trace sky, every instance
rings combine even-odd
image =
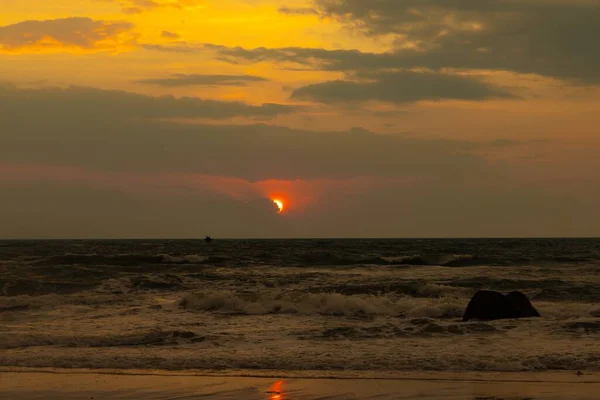
[[[539,237],[600,236],[600,54],[596,38],[600,37],[600,0],[60,0],[0,0],[0,238],[189,238],[209,236],[226,238],[395,237]],[[284,207],[281,213],[273,200],[280,200]]]

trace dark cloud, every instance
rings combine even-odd
[[[477,78],[428,72],[420,72],[403,71],[399,72],[371,73],[360,74],[359,76],[370,80],[360,82],[352,81],[333,81],[315,84],[296,89],[291,96],[295,99],[307,99],[327,103],[359,102],[373,100],[394,103],[410,103],[425,100],[431,100],[435,101],[447,99],[468,100],[483,100],[493,98],[508,98],[513,97],[510,93],[486,83]]]
[[[151,43],[142,44],[141,48],[152,51],[157,51],[171,53],[190,53],[202,51],[204,48],[204,46],[183,41],[177,41],[167,44],[149,44]]]
[[[388,0],[375,1],[365,0],[315,0],[318,9],[323,15],[337,19],[371,35],[397,35],[398,49],[394,54],[397,67],[459,68],[505,70],[521,73],[532,73],[555,78],[595,84],[600,83],[600,52],[595,51],[596,38],[600,36],[600,0],[526,0],[522,1],[496,0],[408,0],[404,1]]]
[[[161,37],[168,39],[173,40],[179,39],[181,37],[179,34],[167,31],[163,31],[161,35]]]
[[[600,210],[588,199],[598,199],[600,195],[597,187],[578,190],[578,197],[569,189],[557,187],[550,189],[534,183],[525,184],[521,182],[496,179],[488,184],[474,184],[468,180],[455,180],[418,183],[407,187],[393,186],[370,192],[336,203],[336,210],[326,209],[313,215],[311,221],[318,220],[319,234],[326,237],[437,237],[451,238],[456,237],[595,237],[599,234]],[[307,223],[304,237],[315,228]]]
[[[0,190],[3,194],[3,205],[0,209],[0,239],[29,238],[100,238],[104,239],[121,238],[194,238],[212,235],[217,238],[230,237],[253,237],[294,236],[288,225],[275,211],[273,203],[267,198],[257,198],[251,201],[239,201],[223,195],[195,190],[184,190],[162,193],[158,191],[138,193],[64,182],[50,182],[42,180],[35,182],[5,182],[0,179]]]
[[[312,132],[265,125],[226,126],[177,124],[173,122],[149,120],[148,116],[181,115],[169,108],[186,108],[173,99],[156,106],[144,96],[82,88],[26,90],[4,85],[0,90],[0,189],[2,196],[0,237],[193,237],[209,234],[219,237],[292,237],[473,236],[508,236],[597,235],[600,222],[597,180],[562,187],[559,183],[552,187],[514,178],[501,164],[487,162],[482,152],[520,144],[500,138],[482,144],[455,140],[424,139],[413,136],[378,135],[360,128],[344,132]],[[320,180],[319,185],[300,185],[290,200],[295,200],[314,191],[327,193],[300,213],[281,217],[263,195],[246,200],[228,194],[269,185],[265,180],[287,180],[273,185],[288,194],[286,188],[299,180]],[[336,183],[346,179],[351,182],[348,187]],[[384,185],[368,184],[378,178]],[[226,109],[230,103],[219,104]]]
[[[206,0],[106,0],[108,1],[112,1],[121,5],[124,13],[129,14],[137,14],[156,9],[169,7],[170,8],[182,9],[186,7],[191,7],[201,5]]]
[[[264,125],[228,126],[186,125],[150,120],[161,117],[190,117],[225,118],[236,115],[266,115],[293,110],[282,106],[254,107],[236,103],[205,101],[194,99],[156,98],[123,92],[113,92],[75,87],[66,89],[40,89],[36,90],[4,89],[0,92],[0,140],[0,161],[61,165],[75,165],[96,170],[129,170],[141,172],[172,171],[239,177],[252,181],[271,179],[342,179],[360,176],[401,177],[476,176],[487,170],[486,161],[475,153],[479,149],[470,143],[458,141],[430,140],[373,134],[366,131],[338,132],[311,132]]]
[[[116,47],[116,38],[121,34],[129,31],[133,28],[132,24],[122,21],[110,21],[94,20],[87,18],[65,18],[59,19],[38,21],[34,20],[26,21],[11,25],[0,27],[0,50],[12,51],[30,47],[49,48],[68,46],[83,49],[91,49],[111,47]]]
[[[191,52],[204,51],[215,51],[221,60],[236,63],[246,62],[250,63],[267,62],[296,63],[326,70],[355,70],[370,56],[379,56],[371,53],[363,53],[357,50],[330,50],[315,48],[290,47],[286,48],[269,48],[261,47],[253,49],[245,49],[241,47],[229,47],[211,44],[205,44],[200,46],[187,43],[178,43],[177,45],[161,46],[144,46],[148,49],[163,51],[187,51]],[[371,61],[369,65],[380,67],[380,61]],[[388,68],[394,65],[387,64]]]
[[[399,65],[397,53],[364,53],[354,50],[337,50],[333,51],[311,48],[284,48],[278,49],[258,48],[254,49],[232,48],[214,45],[204,45],[204,48],[217,52],[220,59],[233,63],[246,62],[254,63],[266,61],[273,61],[283,63],[296,63],[316,69],[346,72],[349,79],[319,83],[296,89],[291,96],[295,99],[310,99],[326,103],[353,102],[377,100],[395,103],[407,103],[425,100],[459,99],[464,100],[484,100],[494,98],[508,98],[515,97],[508,90],[494,86],[484,81],[481,77],[460,75],[431,71],[393,70]]]
[[[440,70],[455,69],[508,71],[524,74],[535,74],[579,84],[600,84],[600,52],[596,51],[596,38],[600,36],[600,0],[527,0],[521,1],[499,0],[383,0],[379,1],[361,0],[315,0],[316,8],[322,16],[336,19],[368,35],[394,35],[396,40],[394,49],[384,53],[367,53],[356,50],[328,50],[316,48],[264,48],[248,49],[208,45],[203,47],[217,52],[221,60],[236,63],[275,62],[300,64],[307,67],[335,71],[353,71],[391,68],[396,69],[421,69]]]
[[[147,79],[136,81],[138,83],[155,85],[167,87],[194,86],[245,86],[253,82],[263,82],[268,81],[268,79],[261,77],[249,75],[211,75],[193,74],[189,75],[185,74],[175,74],[168,78]]]
[[[5,114],[19,115],[23,118],[29,118],[28,115],[45,116],[57,115],[67,119],[78,120],[88,118],[92,121],[106,118],[107,120],[144,118],[148,119],[165,118],[195,118],[226,119],[238,116],[245,117],[271,117],[276,115],[294,112],[295,107],[277,104],[264,104],[260,106],[254,106],[239,102],[229,102],[186,97],[178,98],[170,96],[155,97],[120,91],[112,91],[82,87],[31,89],[6,88],[0,88],[0,106]]]
[[[316,9],[312,8],[304,7],[298,8],[297,6],[296,8],[292,7],[284,7],[279,7],[278,11],[283,14],[292,15],[319,15],[319,13]]]

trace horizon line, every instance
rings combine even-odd
[[[521,240],[544,239],[600,239],[600,236],[486,236],[476,237],[474,236],[438,237],[339,237],[330,237],[213,237],[214,240],[225,240],[229,241],[238,240]],[[163,238],[158,237],[146,238],[133,237],[129,238],[124,237],[116,238],[97,237],[81,238],[0,238],[0,242],[5,241],[113,241],[117,240],[126,241],[162,241],[173,240],[188,241],[193,240],[204,241],[204,237],[199,236],[197,237],[185,237]]]

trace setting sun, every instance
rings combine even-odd
[[[274,204],[275,203],[279,210],[278,213],[282,213],[283,212],[285,207],[283,201],[279,199],[273,199]]]

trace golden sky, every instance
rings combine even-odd
[[[276,215],[272,235],[346,235],[336,219],[357,216],[347,227],[348,235],[413,235],[389,224],[388,215],[366,220],[373,201],[382,209],[396,203],[418,210],[410,218],[423,227],[422,235],[544,235],[545,229],[531,230],[527,222],[532,214],[538,227],[555,213],[561,216],[549,231],[568,234],[590,234],[583,214],[571,215],[574,209],[595,213],[600,188],[599,163],[600,53],[594,50],[600,30],[600,0],[465,0],[457,3],[441,0],[145,0],[0,0],[0,104],[6,112],[0,117],[0,137],[8,143],[0,154],[0,182],[10,186],[18,205],[25,182],[37,191],[45,184],[90,185],[123,195],[125,186],[146,199],[151,181],[157,189],[174,186],[200,201],[224,195],[232,207],[260,220],[248,203],[277,195],[287,197],[289,215]],[[465,213],[466,229],[439,228],[433,216],[445,214],[430,199],[438,197],[459,215],[464,204],[477,203],[482,210]],[[511,214],[519,223],[495,229],[480,224],[481,218],[504,220]],[[397,222],[408,216],[392,207]],[[222,235],[246,235],[233,227]],[[465,197],[447,191],[459,186]],[[545,215],[535,204],[546,203]]]

